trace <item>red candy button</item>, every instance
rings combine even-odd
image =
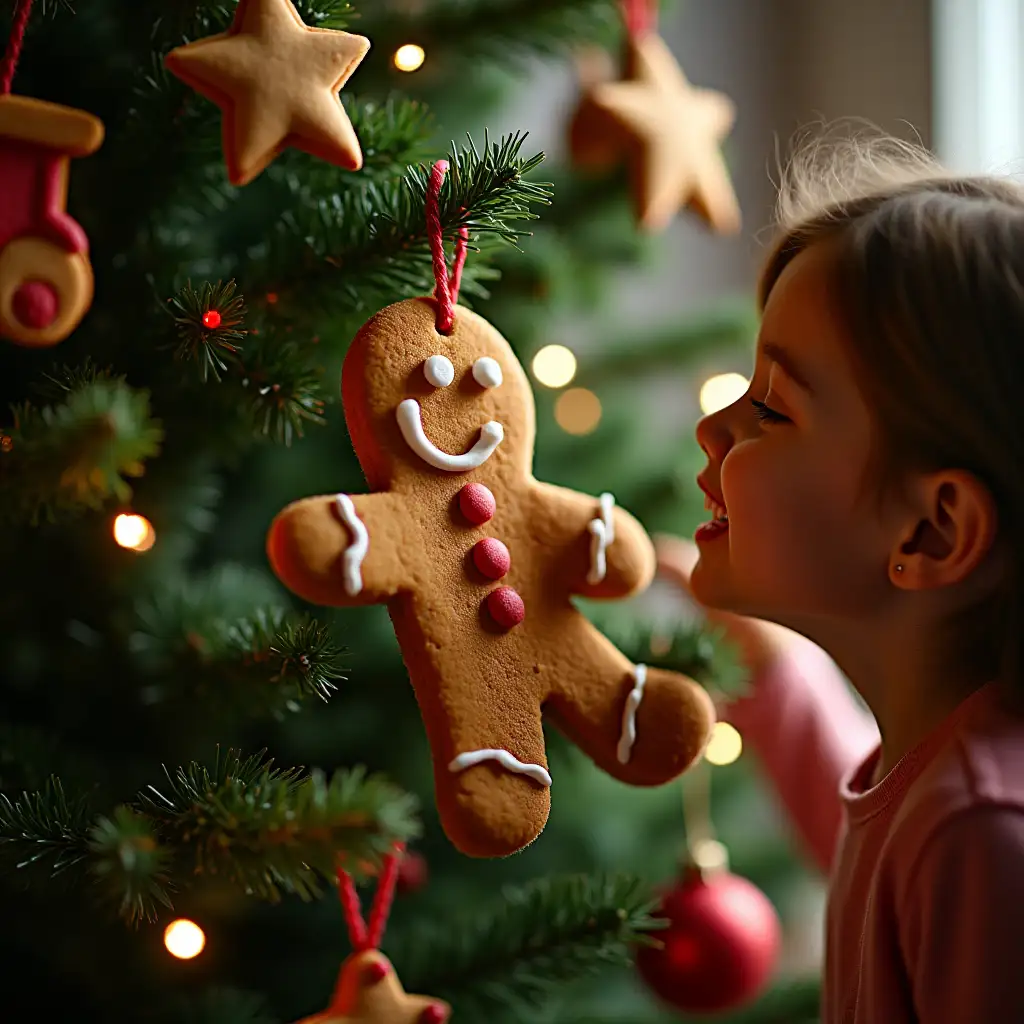
[[[478,483],[469,483],[464,486],[459,493],[459,506],[462,513],[472,524],[479,525],[491,519],[496,512],[496,502],[492,493],[485,485]]]
[[[443,1005],[436,1003],[432,1003],[423,1010],[420,1016],[420,1020],[421,1024],[444,1024],[448,1021],[449,1017],[447,1009]]]
[[[483,538],[473,548],[473,560],[477,568],[482,574],[490,579],[500,579],[509,571],[511,560],[509,551],[504,543],[494,538]]]
[[[525,617],[525,606],[523,600],[514,589],[508,586],[502,586],[491,592],[486,599],[487,608],[494,621],[500,626],[506,629],[511,629],[521,623]]]

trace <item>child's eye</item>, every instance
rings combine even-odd
[[[754,399],[749,399],[754,408],[756,417],[763,423],[776,423],[789,422],[788,417],[781,414],[771,408],[762,401]]]

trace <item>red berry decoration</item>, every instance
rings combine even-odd
[[[734,1009],[754,1000],[767,984],[777,962],[781,943],[781,929],[777,913],[768,898],[752,883],[723,869],[702,872],[688,867],[678,883],[666,891],[654,916],[669,919],[668,928],[650,934],[661,946],[638,948],[636,959],[639,973],[656,995],[675,1008],[691,1014],[711,1014]]]
[[[506,586],[498,588],[490,593],[486,599],[487,609],[496,623],[503,628],[510,629],[520,624],[525,619],[525,605],[520,595],[511,587]]]
[[[473,561],[478,570],[489,579],[499,579],[508,573],[511,563],[510,554],[505,544],[494,538],[483,538],[473,548]]]
[[[202,320],[203,326],[209,329],[216,329],[221,325],[222,321],[221,313],[214,308],[203,313],[201,320]]]
[[[399,864],[396,882],[396,889],[399,894],[406,895],[419,891],[427,884],[429,873],[427,860],[420,854],[406,851]]]

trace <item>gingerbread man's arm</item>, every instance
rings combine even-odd
[[[267,552],[272,569],[285,586],[309,603],[325,606],[348,606],[381,603],[406,588],[414,577],[417,553],[410,550],[405,500],[400,494],[389,491],[370,494],[336,494],[308,498],[290,504],[274,518],[267,537]]]
[[[534,538],[544,547],[550,549],[554,565],[552,569],[563,586],[567,584],[569,593],[592,598],[622,598],[643,590],[650,584],[655,572],[655,556],[652,543],[641,525],[632,515],[615,505],[613,497],[609,494],[596,498],[550,484],[534,482],[531,507]]]

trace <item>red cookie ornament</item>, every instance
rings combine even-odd
[[[76,327],[93,301],[93,273],[88,257],[88,240],[83,229],[65,210],[70,158],[89,155],[101,145],[104,133],[101,121],[85,111],[11,94],[11,86],[32,4],[31,0],[20,0],[13,21],[10,41],[0,72],[0,335],[26,347],[49,347],[65,339]]]
[[[386,602],[424,719],[432,752],[436,798],[444,830],[457,848],[470,856],[497,857],[516,852],[537,838],[548,818],[552,780],[547,767],[541,710],[600,767],[625,783],[654,787],[675,778],[692,764],[703,750],[713,719],[713,705],[702,687],[682,675],[632,663],[575,608],[571,597],[623,598],[648,586],[656,566],[652,545],[639,523],[606,495],[599,499],[538,481],[531,472],[536,419],[530,383],[508,344],[482,317],[452,303],[451,285],[441,274],[436,299],[410,299],[385,308],[364,325],[350,346],[343,369],[342,393],[349,432],[371,493],[323,495],[295,502],[275,517],[266,544],[272,569],[289,589],[314,604],[338,606]],[[505,570],[499,582],[478,570],[473,550],[486,550],[491,571]],[[443,170],[435,167],[428,196],[435,201]]]

